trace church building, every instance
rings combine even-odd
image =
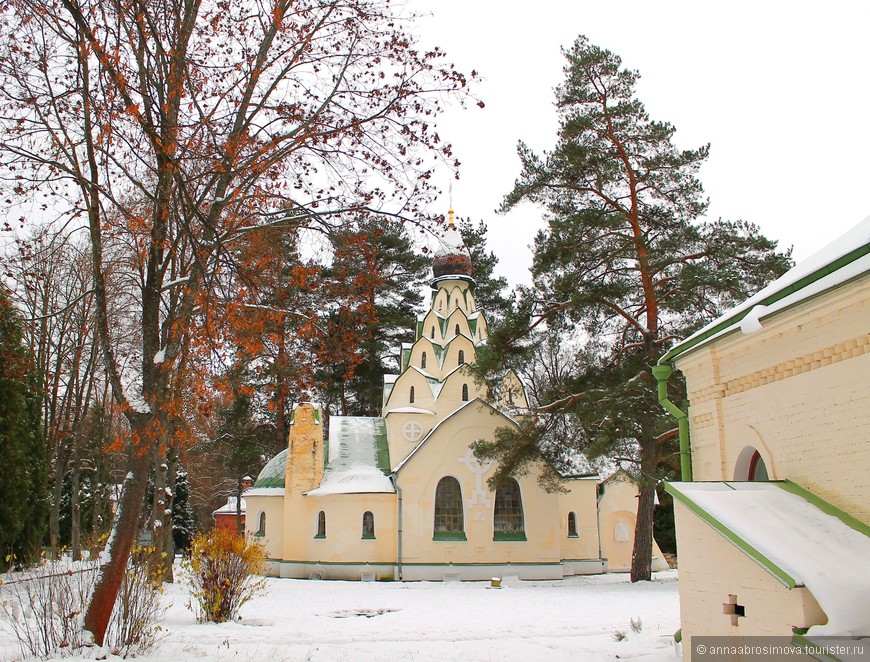
[[[477,460],[470,447],[476,440],[492,439],[498,427],[514,427],[529,407],[523,385],[515,373],[508,370],[492,393],[475,379],[468,367],[487,338],[487,320],[475,302],[472,260],[453,222],[452,209],[448,228],[434,259],[430,309],[418,317],[414,342],[401,346],[400,374],[385,376],[382,417],[326,417],[317,403],[299,403],[294,409],[288,447],[268,463],[246,494],[246,531],[260,538],[266,547],[270,574],[283,577],[376,580],[485,580],[495,576],[514,576],[524,579],[559,579],[568,574],[606,572],[608,565],[602,554],[602,536],[624,547],[632,544],[637,490],[624,491],[623,503],[609,506],[617,519],[608,515],[605,531],[599,524],[599,480],[596,474],[562,478],[563,492],[547,492],[539,485],[537,471],[512,478],[493,492],[486,483],[494,468],[493,462]],[[654,570],[667,567],[655,545]]]

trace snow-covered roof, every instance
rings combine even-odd
[[[432,415],[436,412],[430,410],[411,406],[406,407],[401,407],[389,410],[386,414],[400,413],[413,414],[417,414]]]
[[[745,301],[727,312],[681,342],[668,352],[660,362],[664,363],[691,348],[698,347],[739,328],[747,334],[761,329],[761,318],[788,307],[870,271],[870,216],[849,231],[800,263]]]
[[[284,449],[272,458],[264,467],[258,475],[252,489],[263,488],[284,488],[288,449]]]
[[[215,514],[236,514],[238,510],[237,507],[237,497],[231,496],[227,498],[227,503],[212,512]],[[246,511],[246,500],[242,496],[240,511],[243,515]]]
[[[870,528],[791,482],[716,482],[668,483],[667,490],[726,538],[788,587],[807,586],[828,618],[827,624],[810,627],[809,634],[846,636],[866,634],[870,625],[870,568],[866,562],[870,557]]]
[[[269,497],[280,496],[285,496],[285,487],[268,487],[262,488],[254,487],[245,491],[244,494],[245,498],[250,497],[256,497],[265,496]]]
[[[389,459],[386,435],[386,424],[384,419],[379,417],[348,417],[332,416],[330,420],[330,431],[328,443],[329,459],[320,486],[305,493],[310,496],[319,496],[331,494],[368,493],[391,493],[395,491],[391,482],[386,474],[389,470]]]

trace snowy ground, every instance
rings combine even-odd
[[[676,659],[672,634],[680,627],[676,570],[655,574],[655,582],[631,584],[625,574],[574,577],[558,582],[508,582],[501,590],[480,582],[448,583],[374,583],[269,579],[268,592],[243,606],[241,622],[218,624],[198,624],[187,606],[188,594],[184,584],[169,585],[165,597],[169,605],[162,623],[169,633],[145,659],[154,662],[207,659],[217,662],[305,661],[402,661],[426,662],[438,660],[552,662],[626,659],[650,662]],[[8,633],[0,631],[0,660],[16,660],[16,648]],[[640,632],[632,632],[631,618],[643,624]]]

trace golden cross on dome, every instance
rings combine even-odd
[[[452,178],[449,182],[448,190],[449,196],[448,224],[449,228],[454,226],[454,213],[452,201]]]

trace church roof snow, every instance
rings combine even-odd
[[[273,457],[262,469],[254,483],[253,488],[285,488],[285,478],[288,449],[284,449]]]
[[[390,466],[385,419],[378,417],[352,417],[332,416],[330,422],[328,463],[319,487],[307,492],[307,496],[320,496],[332,494],[371,493],[391,493],[395,491],[387,475]]]

